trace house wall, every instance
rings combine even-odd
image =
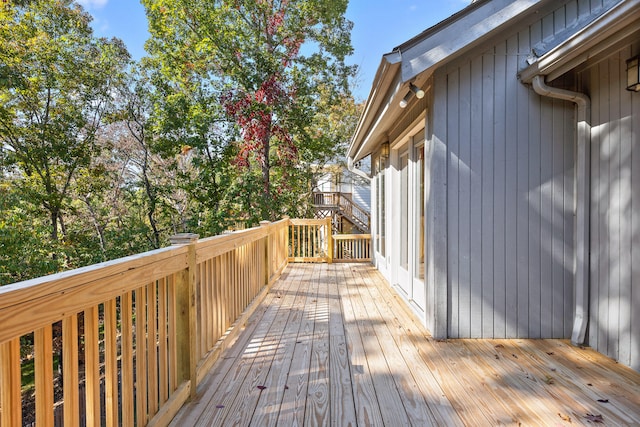
[[[576,0],[566,2],[551,13],[543,14],[536,20],[521,23],[519,29],[436,71],[433,86],[433,110],[431,143],[436,151],[444,146],[446,161],[446,185],[441,185],[442,177],[432,175],[430,200],[437,199],[439,192],[446,195],[446,207],[435,207],[433,231],[446,229],[446,260],[434,260],[431,268],[436,272],[446,269],[447,290],[446,295],[447,336],[456,338],[473,337],[491,337],[570,338],[573,320],[574,291],[575,133],[575,107],[573,103],[541,97],[517,80],[518,71],[524,68],[533,48],[548,45],[591,12],[598,13],[606,2],[588,2]],[[428,253],[438,250],[438,236],[426,240],[434,245]],[[438,304],[438,280],[435,276],[433,303]],[[574,80],[555,82],[566,88],[575,87]],[[435,307],[435,317],[442,316]]]
[[[425,186],[426,209],[425,292],[427,301],[424,316],[425,323],[435,337],[472,338],[570,338],[574,313],[575,129],[575,107],[573,103],[538,96],[530,87],[519,82],[517,76],[535,52],[545,53],[619,0],[568,0],[563,2],[548,2],[538,11],[520,19],[491,40],[436,70],[430,78],[427,96],[407,111],[388,131],[389,141],[399,140],[417,115],[427,112],[425,161],[427,172]],[[374,262],[393,284],[394,255],[390,253],[393,218],[387,217],[387,254],[377,253]],[[576,74],[554,81],[552,85],[576,90]],[[387,215],[392,213],[389,202],[394,190],[392,179],[386,179]],[[372,210],[376,212],[378,188],[374,180]],[[388,164],[387,173],[393,172],[393,166]],[[381,246],[376,237],[376,253]]]
[[[591,157],[591,206],[590,311],[588,334],[588,344],[600,352],[640,371],[640,93],[626,92],[626,59],[640,53],[640,42],[620,49],[604,60],[595,62],[581,73],[581,78],[592,101],[591,124],[592,128]]]
[[[316,186],[317,191],[324,192],[333,192],[337,191],[352,194],[353,201],[371,213],[371,186],[363,179],[346,169],[342,169],[337,177],[335,173],[325,173],[318,178],[318,182]]]

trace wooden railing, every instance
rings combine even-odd
[[[334,247],[333,256],[333,262],[367,262],[371,261],[371,234],[339,234],[333,236]]]
[[[289,254],[288,258],[289,262],[331,262],[333,257],[332,252],[333,248],[331,224],[331,218],[323,219],[290,219],[288,242],[289,250]]]
[[[314,205],[321,206],[338,206],[339,202],[339,198],[340,192],[314,192],[313,195],[314,201]]]
[[[328,209],[345,217],[360,229],[366,231],[370,230],[370,213],[353,201],[351,193],[335,192],[317,192],[313,194],[315,207],[324,212]]]
[[[80,269],[6,286],[0,288],[0,427],[22,426],[23,399],[21,390],[27,380],[20,380],[29,358],[20,352],[25,341],[33,342],[33,386],[35,390],[35,421],[37,425],[50,426],[62,411],[63,424],[71,426],[86,425],[166,425],[187,399],[195,394],[196,388],[225,348],[241,330],[241,326],[260,303],[289,261],[318,262],[367,260],[369,256],[369,235],[331,235],[330,220],[285,220],[273,223],[263,222],[259,227],[200,240],[191,234],[175,236],[174,246]],[[54,402],[54,382],[62,382],[63,397]],[[55,362],[61,365],[61,376],[54,369]]]
[[[85,268],[0,287],[0,426],[22,426],[21,337],[33,341],[36,425],[51,426],[54,418],[54,346],[61,340],[61,354],[57,356],[62,368],[63,400],[64,425],[166,425],[190,395],[194,395],[196,386],[229,340],[229,336],[242,328],[229,328],[234,322],[240,324],[276,279],[287,263],[287,243],[288,219],[273,224],[265,223],[260,227],[198,241],[195,235],[183,235],[175,246]],[[85,394],[86,407],[79,407],[80,392]]]
[[[339,205],[342,209],[342,213],[347,216],[350,220],[366,230],[370,230],[370,214],[366,210],[361,207],[357,203],[353,202],[351,194],[340,193],[340,198]]]

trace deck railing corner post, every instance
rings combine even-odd
[[[178,274],[176,278],[176,302],[177,308],[176,331],[178,347],[177,365],[180,371],[180,380],[190,380],[190,394],[192,399],[196,396],[197,384],[197,363],[196,298],[196,271],[197,267],[196,254],[196,244],[200,235],[192,233],[180,233],[170,237],[171,245],[188,245],[187,267],[182,274]]]
[[[330,265],[333,261],[333,252],[334,248],[333,237],[332,232],[333,234],[332,225],[332,221],[331,216],[327,217],[327,261]]]

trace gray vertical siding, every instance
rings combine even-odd
[[[589,90],[592,101],[591,221],[590,298],[589,345],[599,351],[635,369],[640,370],[640,156],[640,94],[626,91],[626,59],[640,52],[640,43],[615,53],[606,60],[593,65],[584,72],[583,80]]]
[[[516,79],[531,48],[551,39],[581,18],[602,7],[603,2],[575,1],[568,2],[554,12],[491,47],[436,72],[434,88],[434,115],[432,140],[445,142],[447,149],[447,275],[448,335],[452,337],[505,337],[566,338],[570,336],[573,316],[574,258],[574,195],[575,109],[572,103],[542,98]]]
[[[518,58],[504,55],[482,55],[448,75],[443,91],[436,90],[437,104],[447,112],[444,126],[434,122],[436,136],[447,143],[448,265],[449,325],[448,336],[453,337],[545,337],[565,338],[570,335],[573,291],[573,148],[564,141],[573,141],[573,105],[558,101],[542,100],[527,87],[503,77],[508,62]]]
[[[570,0],[546,5],[557,9],[520,22],[520,29],[505,33],[489,44],[435,71],[429,96],[404,115],[388,133],[392,141],[427,107],[426,188],[426,323],[436,337],[472,338],[569,338],[574,313],[575,106],[571,103],[538,96],[531,88],[520,83],[517,76],[533,49],[551,49],[558,41],[610,6],[617,0]],[[594,348],[640,370],[640,289],[637,285],[640,277],[640,96],[623,90],[624,59],[640,52],[638,45],[580,72],[579,79],[553,82],[565,88],[575,88],[577,83],[590,90],[594,104],[593,121],[591,243],[591,287],[589,341]]]

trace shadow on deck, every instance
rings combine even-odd
[[[290,264],[245,325],[244,330],[226,350],[197,388],[197,395],[182,408],[172,422],[173,426],[212,425],[358,425],[362,426],[433,425],[589,425],[600,420],[606,425],[640,425],[640,374],[588,349],[575,348],[563,340],[433,340],[379,274],[370,264]]]

